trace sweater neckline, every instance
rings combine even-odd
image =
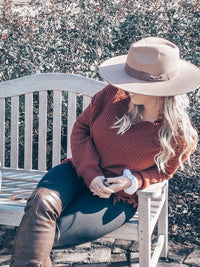
[[[150,122],[152,121],[142,121],[144,122],[148,122],[149,123],[158,126],[156,125],[161,125],[163,123],[164,119],[162,114],[158,116],[159,117],[154,120],[155,121]]]
[[[144,127],[144,126],[150,128],[155,128],[160,127],[162,126],[162,122],[164,121],[159,121],[157,120],[153,122],[147,121],[141,121],[133,125],[133,126]]]

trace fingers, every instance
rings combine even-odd
[[[105,186],[101,180],[100,182],[96,183],[93,188],[98,192],[102,194],[112,194],[113,192],[113,190],[112,189]]]
[[[98,186],[96,186],[92,188],[91,191],[93,194],[93,195],[97,195],[98,196],[101,198],[109,198],[111,195],[111,193],[112,192],[114,192],[111,190],[110,189],[111,192],[109,192],[105,192],[101,190]]]
[[[111,178],[107,178],[107,183],[109,183],[109,186],[107,186],[115,192],[115,193],[124,189],[130,186],[131,184],[131,183],[130,179],[127,178],[123,176],[117,176],[119,177]]]
[[[97,195],[101,198],[109,198],[110,196],[113,192],[113,190],[105,186],[103,182],[105,178],[106,177],[100,176],[95,178],[93,178],[95,179],[91,182],[90,187],[91,192],[95,195]]]
[[[129,178],[122,176],[114,177],[110,178],[106,178],[103,176],[99,176],[95,178],[94,178],[90,185],[90,189],[93,194],[98,196],[101,198],[109,198],[113,192],[114,193],[115,193],[125,189],[126,188],[127,188],[131,185],[131,181]]]
[[[114,177],[112,178],[106,178],[106,183],[110,185],[111,184],[115,183],[119,183],[120,182],[119,177]]]

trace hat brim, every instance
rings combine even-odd
[[[194,65],[184,60],[180,60],[179,62],[177,75],[172,79],[167,81],[161,81],[157,82],[145,81],[137,79],[130,75],[125,71],[125,66],[127,55],[121,55],[123,56],[118,56],[107,60],[100,65],[99,72],[102,78],[107,82],[118,88],[122,89],[126,91],[145,95],[160,96],[169,96],[183,94],[192,91],[196,89],[200,86],[200,69]]]

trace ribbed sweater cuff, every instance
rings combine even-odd
[[[133,175],[137,178],[138,182],[138,189],[139,189],[143,188],[144,182],[144,181],[141,175],[138,173],[133,172]]]

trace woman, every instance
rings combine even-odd
[[[193,65],[179,58],[179,50],[174,44],[164,39],[149,37],[134,43],[130,48],[128,55],[116,57],[105,61],[100,67],[100,74],[110,84],[94,96],[90,105],[79,117],[74,126],[71,137],[72,159],[68,159],[48,172],[42,179],[27,203],[24,215],[15,240],[14,250],[10,266],[51,266],[49,255],[52,248],[66,248],[97,239],[120,227],[134,215],[137,209],[137,200],[136,191],[153,183],[172,178],[179,166],[183,167],[183,162],[190,157],[191,153],[195,150],[197,142],[197,134],[190,121],[186,112],[188,105],[188,97],[184,94],[200,86],[200,70]]]

